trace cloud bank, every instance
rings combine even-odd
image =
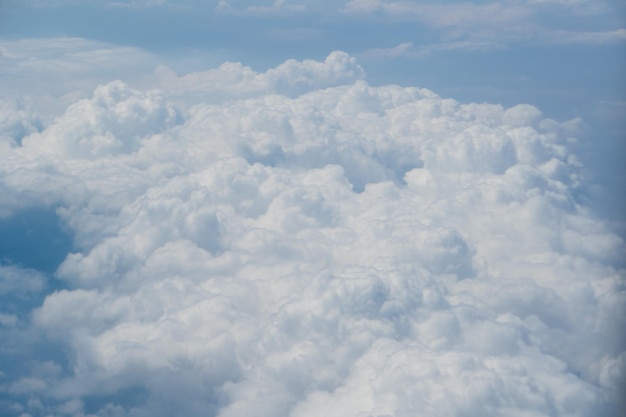
[[[626,364],[624,242],[578,202],[580,164],[570,149],[579,121],[559,122],[545,118],[531,105],[462,104],[419,87],[369,86],[353,56],[334,51],[323,62],[290,60],[261,74],[234,62],[209,71],[180,75],[164,66],[157,70],[153,87],[138,90],[119,80],[103,84],[48,123],[25,107],[5,102],[0,123],[0,215],[6,220],[31,207],[52,209],[72,236],[73,247],[51,278],[22,265],[3,264],[0,268],[0,296],[40,293],[43,302],[25,310],[0,311],[2,355],[20,365],[2,370],[0,404],[10,416],[347,416],[580,416],[617,415]],[[55,283],[57,290],[45,294],[44,288]]]

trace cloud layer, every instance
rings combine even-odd
[[[4,371],[0,400],[11,415],[126,416],[442,416],[594,416],[618,412],[617,398],[626,367],[624,260],[624,242],[578,203],[580,165],[570,148],[579,121],[562,122],[546,119],[531,105],[462,104],[422,88],[368,85],[354,57],[335,51],[322,62],[290,60],[261,74],[234,62],[209,71],[180,75],[165,67],[157,69],[153,88],[137,90],[118,80],[103,85],[47,124],[25,107],[5,102],[0,123],[0,214],[7,219],[28,207],[51,207],[72,235],[74,247],[54,274],[63,284],[27,315],[0,311],[4,335],[18,335],[32,353],[20,370]],[[46,277],[23,266],[0,266],[0,295],[43,291]],[[40,346],[48,346],[56,355],[36,356]],[[18,357],[4,342],[3,353]]]

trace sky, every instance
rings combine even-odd
[[[345,417],[620,416],[626,394],[626,163],[626,7],[619,1],[594,0],[412,1],[376,0],[328,1],[0,0],[0,408],[2,416],[138,417],[143,416],[340,416]]]

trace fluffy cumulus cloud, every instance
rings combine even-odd
[[[323,61],[288,61],[261,74],[234,62],[209,71],[180,75],[163,66],[156,71],[154,88],[136,90],[121,81],[109,81],[47,123],[23,106],[5,103],[0,121],[0,215],[7,219],[28,207],[51,207],[73,238],[73,246],[55,273],[62,284],[26,314],[0,310],[3,335],[19,334],[30,352],[17,369],[0,373],[0,404],[10,416],[215,416],[224,417],[395,416],[579,416],[616,415],[626,366],[624,261],[624,242],[578,202],[580,165],[570,148],[578,123],[549,120],[531,105],[463,104],[418,87],[369,86],[359,65],[346,53],[334,52]],[[0,295],[45,292],[47,276],[10,264],[0,267]],[[57,353],[39,356],[42,349]]]

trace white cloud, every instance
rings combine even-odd
[[[32,331],[40,331],[69,354],[47,374],[24,370],[1,389],[31,415],[228,416],[404,416],[565,415],[589,416],[618,411],[613,395],[619,390],[626,340],[616,332],[624,326],[624,242],[575,200],[579,166],[568,141],[571,124],[545,120],[539,110],[529,105],[463,104],[425,89],[368,85],[354,57],[335,51],[322,62],[290,60],[261,74],[234,62],[209,71],[180,75],[162,66],[153,78],[158,89],[135,89],[118,80],[97,87],[89,98],[77,100],[60,116],[35,127],[36,112],[13,106],[0,125],[5,139],[0,157],[0,181],[6,211],[19,210],[19,201],[52,205],[73,233],[75,248],[56,272],[69,288],[50,294],[32,314]],[[3,311],[0,320],[10,324],[13,318]]]
[[[194,94],[200,97],[203,102],[217,102],[248,97],[254,97],[273,93],[284,94],[292,96],[302,94],[312,90],[339,85],[366,77],[364,71],[356,62],[355,58],[350,56],[343,52],[334,51],[322,62],[307,60],[303,61],[289,60],[261,74],[257,73],[248,67],[244,67],[239,63],[228,62],[223,64],[218,68],[207,71],[191,73],[180,77],[170,69],[162,66],[156,69],[156,73],[159,83],[159,87],[171,94],[189,96]]]
[[[27,293],[38,293],[44,289],[46,282],[44,276],[35,270],[24,269],[18,266],[12,265],[0,265],[0,296],[5,296],[9,294],[15,297]]]

